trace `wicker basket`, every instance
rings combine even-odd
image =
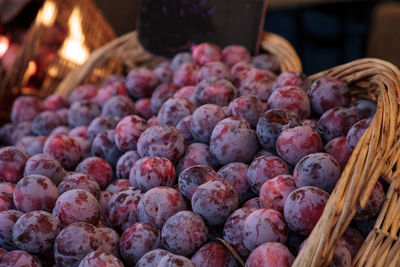
[[[70,70],[80,64],[79,60],[65,57],[68,45],[77,44],[73,41],[79,41],[87,55],[92,51],[108,43],[116,37],[114,32],[92,0],[46,0],[38,13],[36,19],[29,29],[27,36],[13,64],[4,75],[0,85],[0,99],[3,107],[1,112],[5,112],[5,114],[0,114],[1,118],[9,118],[10,105],[16,97],[27,92],[23,92],[23,86],[26,81],[26,77],[24,78],[30,62],[35,56],[40,45],[43,41],[47,31],[55,22],[59,26],[67,33],[67,37],[63,44],[59,49],[55,59],[50,66],[44,79],[42,86],[38,92],[38,97],[43,98],[54,92],[54,89]]]
[[[385,260],[395,266],[400,258],[400,245],[397,234],[400,227],[399,217],[400,202],[397,190],[400,186],[399,179],[393,179],[399,176],[400,170],[394,168],[400,158],[400,126],[400,90],[400,74],[398,68],[384,60],[366,58],[354,61],[311,76],[312,81],[324,76],[336,77],[351,86],[353,98],[368,98],[375,99],[379,94],[377,111],[371,125],[360,140],[342,174],[341,178],[331,195],[321,218],[311,234],[309,240],[296,258],[294,266],[326,266],[331,261],[336,241],[344,232],[354,216],[358,203],[364,206],[377,180],[381,177],[391,184],[388,194],[388,198],[376,223],[376,229],[372,231],[357,255],[354,259],[354,264],[361,265],[377,266],[375,261],[383,264]],[[136,39],[136,33],[132,32],[113,41],[92,53],[87,62],[74,70],[61,82],[56,91],[59,94],[68,95],[80,84],[86,81],[93,71],[111,60],[119,59],[128,69],[143,65],[150,67],[160,62],[162,58],[155,57],[145,52]],[[300,60],[292,46],[284,39],[276,34],[264,33],[261,42],[262,49],[276,56],[280,61],[282,71],[302,71]],[[232,252],[243,266],[243,261],[237,253],[225,242],[221,240]],[[108,69],[106,73],[110,73],[119,69]],[[387,259],[382,259],[383,255],[388,255]],[[374,257],[367,256],[373,252]]]

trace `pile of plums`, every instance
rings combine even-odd
[[[0,266],[78,266],[82,267],[113,266],[184,266],[234,267],[240,265],[231,250],[218,240],[223,239],[233,247],[245,261],[247,267],[290,266],[323,212],[325,205],[357,143],[370,124],[376,109],[375,102],[364,100],[352,101],[349,87],[339,79],[324,77],[311,82],[304,74],[297,72],[279,72],[279,64],[273,56],[265,54],[252,57],[244,47],[236,45],[227,46],[222,50],[214,44],[202,43],[193,48],[192,53],[184,52],[178,54],[171,60],[165,60],[152,70],[143,67],[131,70],[126,77],[113,75],[106,79],[100,89],[88,84],[77,87],[67,98],[54,94],[43,100],[28,96],[19,97],[13,104],[11,122],[0,129]],[[337,243],[331,266],[348,266],[368,233],[384,200],[384,183],[378,182],[365,208],[358,208],[351,225]]]

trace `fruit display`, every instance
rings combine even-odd
[[[328,76],[311,82],[302,72],[280,72],[275,58],[269,55],[252,56],[243,46],[232,45],[222,49],[214,44],[203,43],[194,47],[192,53],[184,52],[162,62],[152,70],[144,67],[131,70],[126,77],[110,76],[99,89],[92,85],[80,85],[66,98],[55,94],[42,101],[32,96],[19,97],[14,103],[10,123],[0,128],[0,248],[0,265],[32,266],[190,266],[237,267],[243,258],[246,267],[290,266],[320,218],[326,204],[359,140],[370,124],[376,109],[376,102],[351,99],[349,86],[337,79]],[[385,199],[386,183],[378,181],[365,208],[358,207],[352,224],[336,245],[332,266],[348,267],[365,238],[363,226],[376,217]]]

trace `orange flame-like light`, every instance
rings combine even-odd
[[[2,58],[8,49],[9,45],[9,40],[6,36],[0,35],[0,58]]]
[[[75,8],[71,14],[68,22],[69,28],[69,34],[64,42],[62,47],[60,50],[60,56],[65,59],[77,64],[81,64],[85,62],[89,55],[89,52],[87,48],[84,43],[85,39],[82,29],[81,25],[82,17],[79,8]]]

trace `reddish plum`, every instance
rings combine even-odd
[[[308,93],[310,100],[311,106],[313,111],[319,115],[321,115],[328,110],[332,108],[342,106],[346,106],[350,104],[350,90],[348,86],[343,82],[335,78],[331,77],[323,77],[314,81],[309,89]]]
[[[101,158],[95,157],[89,157],[80,162],[77,166],[75,170],[78,172],[88,175],[94,178],[100,187],[100,189],[102,189],[106,188],[109,183],[111,182],[113,173],[112,167],[110,165],[107,161]]]
[[[293,172],[293,177],[297,187],[310,186],[315,186],[324,190],[331,193],[335,186],[341,175],[341,168],[338,162],[333,157],[328,154],[324,153],[314,153],[306,156],[301,159],[297,164]]]
[[[152,188],[159,186],[172,186],[175,182],[176,175],[174,166],[173,166],[172,162],[165,158],[161,157],[143,157],[135,162],[130,172],[129,179],[131,185],[136,188],[144,192],[148,191]]]
[[[170,67],[170,62],[166,61],[159,63],[153,70],[153,72],[157,78],[160,82],[171,82],[172,80],[172,71]]]
[[[47,154],[37,154],[28,159],[25,166],[24,173],[25,176],[36,174],[45,176],[51,179],[54,184],[58,185],[62,180],[65,175],[65,171],[59,162],[53,157]]]
[[[58,190],[55,184],[48,178],[44,176],[35,174],[33,175],[26,176],[19,181],[16,186],[13,196],[14,204],[17,209],[24,212],[27,212],[35,210],[52,211],[57,199],[59,195]]]
[[[92,140],[100,133],[107,130],[113,130],[116,126],[118,122],[114,117],[102,115],[93,120],[90,124],[87,129],[86,137],[80,137],[82,138],[86,138],[90,141],[94,141]]]
[[[199,143],[194,143],[187,146],[185,152],[184,156],[182,158],[178,163],[176,167],[176,170],[178,175],[188,168],[197,165],[209,166],[209,167],[213,168],[215,165],[212,160],[209,148],[209,146],[205,144]]]
[[[200,185],[213,179],[220,178],[219,176],[211,167],[199,165],[195,165],[182,171],[178,179],[178,184],[180,193],[188,199],[191,200],[194,193],[198,187]]]
[[[205,220],[208,225],[220,225],[224,223],[227,218],[233,211],[237,209],[238,205],[238,195],[236,190],[226,181],[222,179],[213,179],[199,186],[193,194],[191,201],[193,211],[202,216]]]
[[[276,148],[278,155],[291,165],[295,165],[304,157],[312,153],[316,153],[322,151],[322,142],[320,137],[316,131],[310,127],[306,126],[299,126],[287,129],[281,132],[279,136],[276,143]]]
[[[205,267],[209,266],[220,267],[237,267],[239,266],[236,261],[234,257],[228,249],[222,244],[218,242],[211,242],[213,243],[208,243],[202,247],[192,256],[191,260],[196,267]]]
[[[47,110],[49,111],[44,111],[38,114],[34,119],[32,125],[32,129],[33,133],[37,135],[48,136],[51,132],[54,129],[59,126],[63,125],[64,121],[55,111]]]
[[[72,137],[78,137],[87,139],[88,126],[78,126],[74,128],[73,128],[70,130],[68,135]]]
[[[168,251],[163,249],[155,249],[153,250],[152,250],[143,255],[140,259],[136,264],[135,267],[148,267],[157,266],[157,265],[161,259],[163,257],[169,254],[172,254]]]
[[[151,95],[154,89],[158,84],[158,80],[156,75],[150,70],[146,68],[138,68],[130,71],[126,78],[125,85],[131,97],[138,98],[147,97]]]
[[[267,181],[261,187],[259,196],[260,204],[263,208],[268,209],[274,209],[282,213],[283,213],[285,202],[290,193],[297,188],[295,181],[291,175],[279,175]]]
[[[6,147],[0,148],[0,181],[7,182],[16,183],[22,178],[25,165],[30,155],[25,151],[16,147],[10,146]]]
[[[363,210],[359,204],[353,219],[357,220],[364,220],[371,219],[378,214],[384,201],[385,201],[385,193],[381,182],[377,181],[373,190],[368,200],[364,209]]]
[[[8,267],[12,266],[17,267],[42,267],[42,266],[38,260],[27,252],[20,250],[14,250],[3,255],[0,259],[0,267]]]
[[[247,178],[248,165],[239,162],[235,162],[226,165],[218,171],[218,175],[223,179],[229,182],[238,193],[239,202],[243,202],[253,195],[249,184]]]
[[[129,181],[130,180],[124,179],[117,179],[110,183],[105,190],[110,192],[117,193],[122,191],[128,189],[131,185]]]
[[[97,229],[100,237],[100,244],[99,249],[105,252],[113,254],[115,256],[119,256],[119,243],[120,237],[119,235],[114,229],[106,227],[98,227]]]
[[[249,214],[246,218],[244,222],[243,233],[244,238],[243,240],[245,247],[252,251],[261,244],[269,242],[279,242],[283,243],[286,241],[288,233],[288,228],[281,213],[275,210],[271,209],[257,209]]]
[[[258,197],[254,197],[256,198],[252,198],[245,202],[242,206],[244,208],[254,208],[259,209],[263,208],[260,203],[260,198]]]
[[[43,151],[44,145],[47,139],[47,137],[45,136],[36,136],[32,141],[27,144],[26,149],[29,155],[33,156],[38,154],[43,153]]]
[[[329,197],[329,194],[323,190],[319,188],[311,186],[305,186],[292,191],[288,197],[285,203],[284,210],[284,214],[285,220],[288,225],[290,229],[299,234],[305,236],[309,235],[321,216]]]
[[[51,135],[62,134],[69,135],[70,128],[67,126],[62,126],[64,125],[60,126],[59,126],[53,129],[49,134],[49,136]]]
[[[356,229],[352,227],[348,227],[341,238],[349,250],[351,254],[351,257],[354,258],[364,242],[364,238],[361,233]]]
[[[246,247],[243,242],[243,237],[244,239],[243,232],[244,224],[245,220],[249,214],[256,210],[256,208],[244,207],[239,209],[238,209],[231,214],[226,221],[224,226],[223,233],[223,239],[231,245],[237,250],[239,254],[245,257],[249,255],[250,251]]]
[[[179,87],[189,86],[193,86],[196,85],[196,78],[198,70],[198,66],[191,62],[184,62],[174,71],[173,76],[173,83]]]
[[[158,120],[156,116],[152,116],[151,118],[147,120],[148,125],[150,126],[154,126],[158,125]]]
[[[210,43],[201,43],[197,45],[192,49],[192,57],[195,62],[200,65],[203,65],[207,63],[217,61],[221,61],[223,57],[222,51],[220,47],[214,44]]]
[[[102,110],[101,114],[119,118],[122,118],[129,115],[135,114],[136,112],[135,104],[134,103],[129,97],[125,96],[113,96],[104,104]]]
[[[347,145],[345,136],[341,136],[343,137],[338,137],[333,139],[326,144],[324,148],[325,152],[335,158],[341,167],[342,171],[344,169],[352,153],[352,151]]]
[[[124,84],[124,81],[115,81],[105,85],[99,89],[97,94],[94,100],[99,106],[103,106],[111,97],[120,95],[123,96],[128,96],[128,94]]]
[[[4,249],[10,250],[14,250],[17,249],[16,245],[14,244],[14,240],[12,236],[13,228],[19,217],[20,218],[23,214],[23,213],[19,211],[15,210],[6,210],[0,212],[0,247]]]
[[[44,105],[42,103],[38,98],[31,96],[19,96],[13,103],[11,113],[11,121],[15,123],[17,123],[27,121],[33,121],[33,120],[36,116],[37,115],[45,109]]]
[[[226,116],[222,108],[217,105],[211,104],[205,104],[196,109],[193,113],[191,122],[190,126],[192,135],[196,141],[204,143],[208,143],[212,132],[215,126],[222,120],[226,117]]]
[[[177,162],[178,159],[183,155],[185,147],[184,144],[184,138],[180,132],[174,127],[169,125],[159,125],[150,127],[143,132],[139,138],[137,146],[140,157],[149,156],[153,156],[164,157],[168,159],[172,162]]]
[[[79,189],[73,189],[62,193],[57,200],[52,213],[57,219],[62,227],[77,222],[85,222],[93,224],[97,224],[99,220],[100,212],[100,208],[99,204],[97,200],[92,194],[85,190]]]
[[[251,58],[251,56],[249,52],[244,46],[238,45],[229,45],[224,48],[222,52],[223,56],[223,61],[226,65],[230,67],[234,65],[239,62],[250,62]]]
[[[277,89],[272,93],[268,100],[268,109],[287,109],[293,111],[299,118],[304,119],[310,116],[311,111],[309,99],[307,95],[303,90],[296,86],[286,86]]]
[[[62,134],[57,134],[49,137],[44,144],[43,151],[44,153],[48,154],[56,159],[65,169],[70,170],[74,168],[81,158],[81,151],[80,146],[77,140],[72,137]]]
[[[17,144],[20,139],[26,136],[37,134],[33,132],[33,122],[27,121],[24,122],[21,122],[16,125],[15,126],[12,132],[11,138],[12,144]],[[36,116],[35,119],[41,114],[43,113],[43,112]]]
[[[192,57],[191,53],[187,52],[179,52],[181,53],[177,53],[172,59],[171,62],[170,67],[173,72],[175,72],[178,67],[182,64],[186,62],[192,62]]]
[[[191,132],[191,122],[192,114],[181,119],[176,126],[177,130],[182,134],[185,140],[185,144],[187,145],[192,143],[194,140],[193,136]]]
[[[318,122],[316,130],[320,135],[323,141],[328,142],[334,138],[342,136],[346,136],[349,130],[358,120],[357,114],[352,110],[348,108],[341,107],[338,107],[327,110],[321,117]]]
[[[144,194],[139,202],[138,207],[138,217],[139,221],[151,223],[157,227],[161,229],[165,223],[171,216],[180,211],[186,210],[186,205],[184,200],[181,194],[176,190],[172,188],[160,186],[151,189]]]
[[[13,194],[11,193],[4,192],[0,192],[0,212],[3,211],[5,211],[13,209],[14,205],[13,204]]]
[[[118,179],[129,179],[129,175],[130,171],[134,164],[140,157],[137,151],[133,150],[129,151],[124,154],[119,158],[117,163],[115,172]]]
[[[272,109],[262,114],[259,118],[256,129],[258,139],[261,145],[266,149],[270,151],[275,151],[276,147],[276,141],[281,132],[289,128],[292,128],[301,125],[301,121],[294,112],[284,109]]]
[[[252,190],[257,194],[259,193],[261,188],[265,181],[269,180],[279,175],[289,174],[289,170],[287,165],[281,158],[274,156],[262,156],[255,159],[250,165],[247,173],[248,181],[250,185]]]
[[[78,101],[87,100],[92,100],[96,97],[97,93],[97,89],[94,85],[88,84],[84,85],[79,86],[72,91],[68,98],[70,104],[71,104]]]
[[[241,96],[248,94],[256,95],[262,101],[266,102],[270,96],[272,92],[272,88],[274,81],[276,77],[273,73],[267,70],[259,70],[255,68],[251,68],[247,71],[243,72],[243,74],[237,78],[235,83]]]
[[[54,94],[50,95],[43,100],[43,104],[46,110],[56,110],[64,108],[68,108],[68,104],[66,99],[62,96],[57,94]]]
[[[12,136],[15,128],[17,124],[9,123],[5,124],[0,128],[0,140],[2,145],[12,145],[13,143]],[[33,121],[33,118],[32,119]]]
[[[99,201],[100,208],[101,220],[106,220],[106,213],[108,202],[115,193],[108,191],[101,191],[99,195],[98,201]]]
[[[137,206],[139,202],[142,195],[140,191],[132,187],[115,194],[109,199],[107,204],[106,213],[106,220],[108,225],[112,226],[115,230],[119,231],[123,231],[133,224],[137,222]]]
[[[259,118],[262,113],[264,109],[263,104],[257,96],[253,95],[245,95],[235,99],[230,103],[228,108],[230,116],[241,117],[247,120],[250,124],[253,129],[255,129]]]
[[[171,254],[168,254],[160,259],[160,260],[156,266],[157,267],[196,267],[190,259],[183,256]]]
[[[195,95],[196,101],[199,105],[210,104],[215,104],[221,106],[227,106],[230,102],[232,100],[237,96],[237,89],[229,80],[217,77],[209,77],[211,78],[206,78],[199,83],[197,85],[195,89]]]
[[[109,162],[111,166],[115,166],[118,160],[118,159],[122,154],[122,153],[118,148],[115,143],[115,131],[113,130],[106,130],[96,136],[92,143],[91,150],[91,155],[93,156],[102,158]]]
[[[138,222],[129,227],[127,230],[125,230],[120,239],[119,246],[120,251],[121,255],[127,264],[133,265],[145,254],[150,251],[154,249],[161,248],[161,235],[160,230],[153,225],[149,223],[143,222]]]
[[[147,120],[153,116],[153,113],[151,109],[151,98],[142,98],[135,102],[135,107],[137,114],[138,115],[143,118]]]
[[[360,120],[365,119],[372,117],[375,113],[377,108],[377,104],[371,101],[367,100],[358,100],[351,103],[350,102],[349,108],[353,110],[357,115]]]
[[[181,88],[174,93],[173,97],[176,97],[185,98],[192,102],[192,103],[197,105],[197,102],[195,96],[195,86],[185,86]]]
[[[58,190],[60,195],[67,191],[74,189],[80,189],[85,190],[89,192],[98,199],[100,192],[100,188],[98,184],[94,178],[88,175],[81,173],[71,173],[67,175],[66,175],[63,180],[58,186]]]
[[[180,211],[169,218],[165,223],[163,227],[161,232],[162,242],[163,246],[171,252],[174,253],[187,256],[193,253],[203,245],[206,241],[208,237],[207,229],[203,220],[201,216],[193,212],[189,211]]]
[[[57,266],[78,266],[79,262],[88,254],[98,249],[100,243],[98,231],[95,226],[91,224],[83,222],[78,222],[69,225],[62,230],[56,238],[54,244],[54,255]]]
[[[140,136],[149,126],[145,120],[138,116],[134,115],[130,115],[123,118],[117,125],[115,129],[114,141],[119,150],[123,152],[130,150],[135,150],[137,147],[137,143]]]
[[[272,72],[277,73],[280,71],[280,63],[276,56],[269,54],[261,54],[254,56],[251,63],[256,68],[262,70],[268,70]]]
[[[346,137],[346,142],[348,147],[352,150],[354,150],[354,149],[364,133],[370,125],[371,123],[371,119],[363,119],[353,125],[349,130]]]
[[[124,267],[124,265],[121,261],[121,260],[109,253],[101,250],[97,250],[90,253],[83,258],[80,262],[78,267],[97,267],[101,266],[116,267]]]
[[[74,102],[71,106],[68,112],[68,121],[70,126],[73,127],[85,125],[88,126],[93,119],[100,115],[101,111],[99,106],[93,102],[92,102],[88,100],[81,100],[83,101]]]
[[[276,242],[270,242],[263,244],[256,248],[250,255],[246,261],[245,267],[288,267],[292,266],[293,262],[294,262],[295,258],[290,252],[288,248],[284,245],[280,243]]]
[[[19,218],[14,225],[12,234],[15,245],[20,249],[30,253],[39,254],[43,254],[52,251],[54,241],[60,231],[60,227],[56,218],[48,212],[38,210],[26,213]]]
[[[215,62],[210,62],[202,66],[197,73],[196,78],[196,82],[198,83],[207,78],[216,77],[225,79],[230,80],[231,76],[229,68],[223,63],[218,61],[213,61]]]
[[[249,123],[244,119],[237,117],[230,117],[221,121],[217,124],[212,132],[210,139],[210,151],[212,156],[219,164],[224,165],[233,162],[240,162],[249,163],[257,152],[258,150],[258,144],[256,132],[252,130]]]
[[[301,125],[304,126],[308,126],[314,129],[316,129],[318,122],[318,120],[314,119],[304,119],[301,121]]]
[[[161,107],[158,113],[157,119],[159,125],[168,124],[174,126],[178,124],[181,119],[192,114],[196,108],[194,104],[188,100],[184,98],[180,98],[172,97],[165,102]]]
[[[14,184],[7,182],[1,182],[0,185],[0,192],[4,192],[12,194],[14,193],[15,188]]]
[[[178,86],[172,83],[163,83],[159,85],[158,85],[154,91],[151,97],[151,102],[150,104],[151,110],[153,114],[157,114],[164,102],[174,95],[174,94],[179,88]]]
[[[278,75],[274,83],[273,90],[274,91],[282,87],[289,86],[294,86],[298,87],[304,91],[308,90],[308,82],[307,78],[302,72],[290,71],[285,71]]]

